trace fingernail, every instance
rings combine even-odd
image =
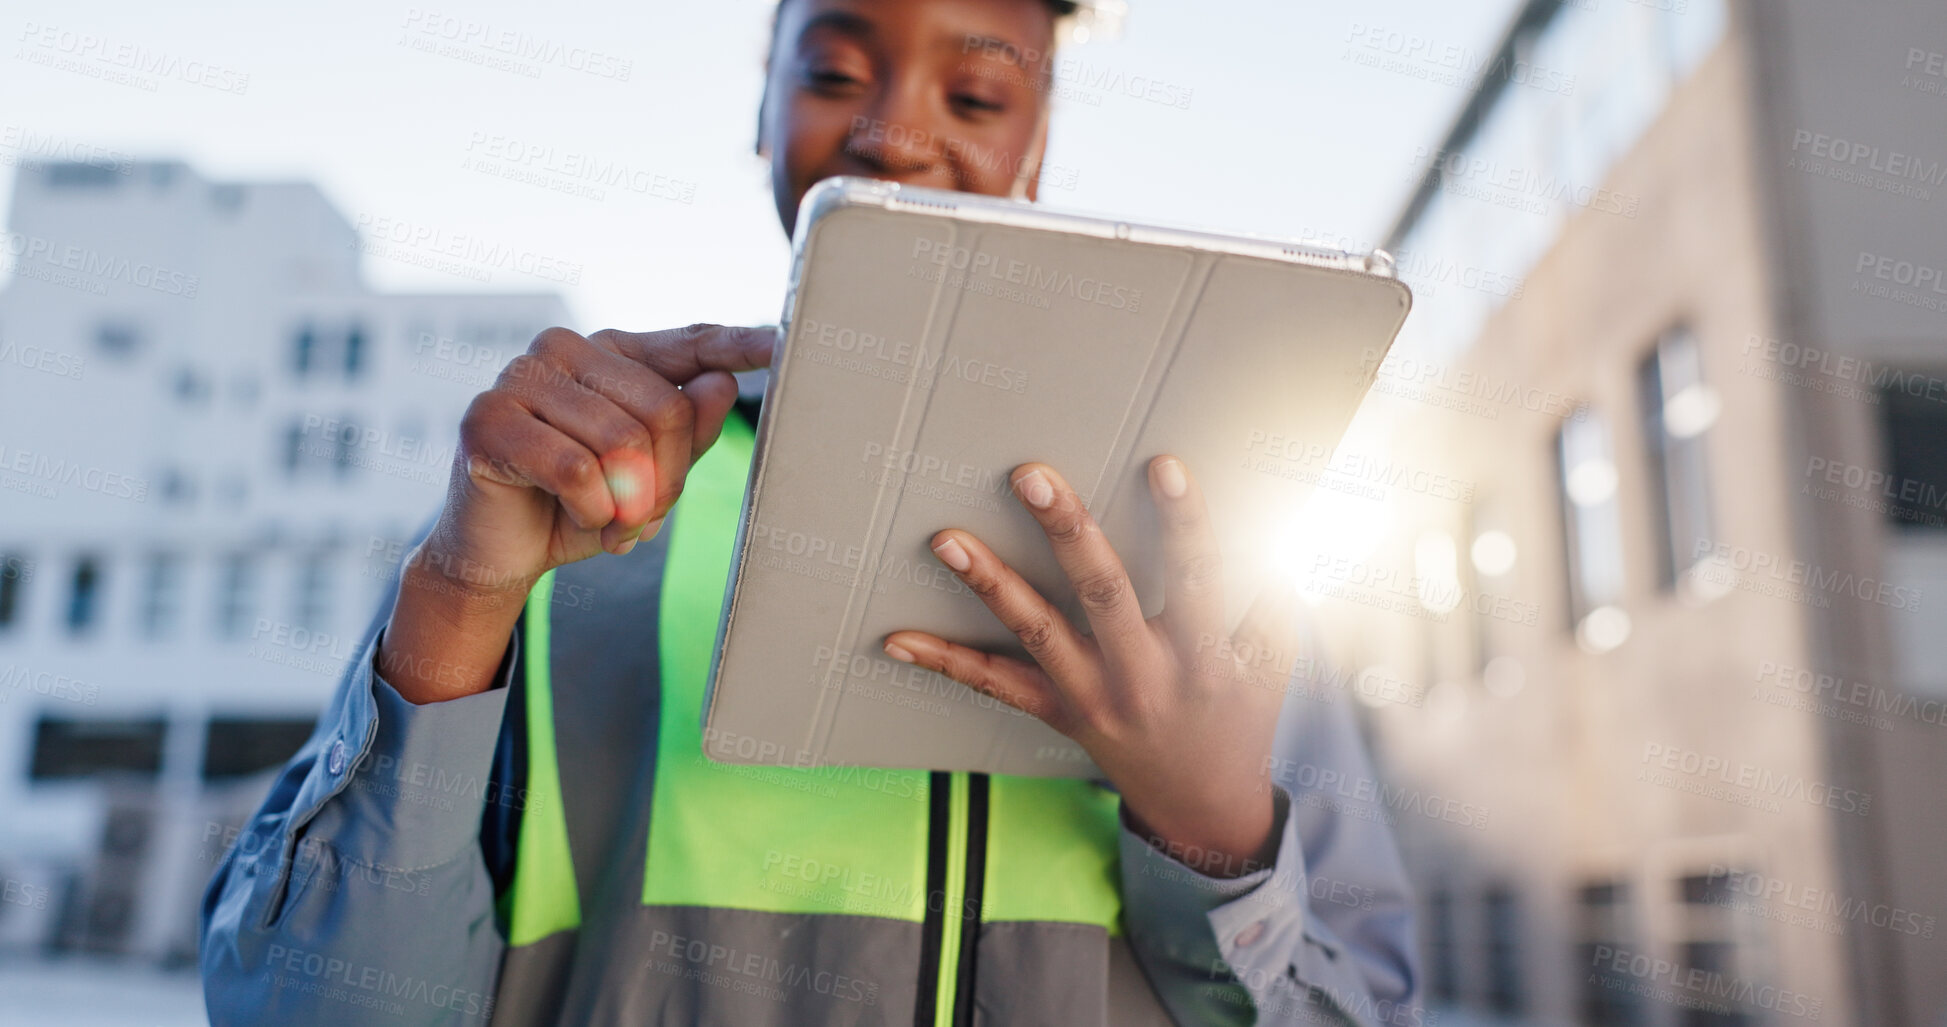
[[[901,662],[914,663],[916,658],[909,650],[889,641],[884,644],[884,651],[890,657]]]
[[[936,555],[953,570],[957,572],[965,572],[970,566],[970,557],[956,539],[950,537],[932,549]]]
[[[1188,484],[1182,463],[1173,458],[1161,462],[1157,469],[1157,481],[1166,497],[1174,499],[1183,497],[1187,492]]]
[[[640,535],[635,538],[629,539],[620,544],[615,551],[616,556],[626,555],[634,549],[640,540]]]
[[[1033,470],[1017,481],[1017,489],[1028,504],[1038,509],[1045,509],[1052,503],[1054,494],[1052,487],[1045,476],[1038,470]]]

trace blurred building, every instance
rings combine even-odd
[[[1947,823],[1938,798],[1947,777],[1947,129],[1947,10],[1938,0],[1535,1],[1488,56],[1449,136],[1425,148],[1408,204],[1388,238],[1419,301],[1332,473],[1349,485],[1314,500],[1313,524],[1329,528],[1300,569],[1368,711],[1383,784],[1353,795],[1396,825],[1418,888],[1432,1001],[1497,1021],[1619,1025],[1772,1024],[1937,1025],[1947,1021]]]
[[[384,592],[403,544],[439,505],[464,405],[540,329],[567,317],[552,293],[379,294],[360,279],[361,256],[382,255],[483,282],[521,269],[521,253],[383,218],[349,222],[311,183],[212,183],[182,164],[97,161],[21,167],[3,256],[10,281],[0,295],[0,809],[0,948],[117,953],[167,962],[193,958],[195,904],[233,825],[261,796],[263,770],[281,764],[303,739]]]

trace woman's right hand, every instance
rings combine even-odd
[[[738,394],[732,372],[768,366],[777,336],[776,329],[696,325],[649,334],[604,330],[585,337],[558,327],[544,331],[471,403],[462,421],[446,502],[428,538],[409,556],[380,655],[380,672],[409,702],[424,703],[482,691],[489,686],[530,587],[545,571],[604,552],[627,554],[645,534],[652,538],[680,493],[691,465],[715,442]]]

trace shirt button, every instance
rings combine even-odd
[[[346,763],[346,749],[342,740],[333,741],[327,760],[327,771],[334,776],[339,775],[344,771]]]
[[[1234,943],[1239,947],[1249,947],[1258,942],[1263,936],[1266,930],[1266,921],[1260,920],[1249,925],[1236,936]]]

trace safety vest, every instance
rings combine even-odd
[[[659,732],[641,902],[649,906],[695,906],[793,914],[883,917],[922,925],[919,977],[919,1019],[940,1026],[970,1022],[974,946],[983,925],[1028,921],[1093,925],[1119,935],[1118,797],[1087,781],[849,767],[801,768],[721,764],[703,755],[701,721],[705,690],[754,441],[750,425],[732,415],[715,445],[692,470],[672,522],[658,617],[661,686]],[[511,946],[528,945],[582,923],[556,755],[550,674],[551,571],[530,592],[523,620],[528,799],[519,828],[515,874],[501,906]]]

